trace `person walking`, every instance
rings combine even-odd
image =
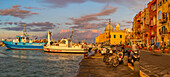
[[[137,50],[135,42],[133,42],[132,48],[132,52],[133,51]]]

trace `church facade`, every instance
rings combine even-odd
[[[117,24],[116,29],[115,31],[113,27],[110,23],[111,23],[109,19],[108,25],[105,27],[105,32],[103,34],[99,34],[99,36],[95,38],[95,43],[98,44],[112,44],[110,45],[124,44],[125,42],[125,31],[124,30],[120,30],[120,26],[119,23]]]

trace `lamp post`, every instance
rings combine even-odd
[[[109,43],[108,43],[110,46],[110,25],[109,28]],[[109,19],[109,26],[111,22],[111,19]]]

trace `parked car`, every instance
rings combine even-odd
[[[109,52],[111,55],[113,52],[112,47],[113,49],[113,45],[104,45],[99,48],[99,52],[103,55],[105,55],[109,48],[110,51]]]

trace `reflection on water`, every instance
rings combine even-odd
[[[79,65],[78,65],[81,60],[83,57],[83,55],[81,54],[73,54],[55,53],[50,53],[42,51],[30,50],[7,50],[6,48],[2,47],[0,47],[0,66],[0,77],[3,76],[18,76],[16,77],[25,76],[37,76],[44,77],[48,76],[61,77],[72,77],[76,76],[76,75]],[[5,55],[7,57],[5,57],[1,55]]]

